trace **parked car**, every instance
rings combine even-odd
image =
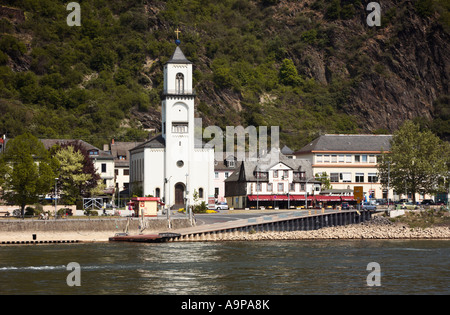
[[[372,204],[368,202],[363,202],[361,208],[362,210],[366,210],[375,211],[377,209],[376,205]]]
[[[222,202],[215,204],[215,210],[227,210],[228,208],[228,207],[227,203],[223,202]]]
[[[415,204],[412,202],[408,202],[401,204],[400,207],[402,209],[410,210],[414,210],[419,209],[419,206]]]
[[[433,205],[436,203],[431,199],[424,199],[421,204],[424,205]]]
[[[341,208],[344,210],[349,210],[350,208],[350,206],[348,202],[344,202],[341,204]]]

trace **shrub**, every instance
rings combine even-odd
[[[200,204],[196,205],[194,205],[193,210],[194,213],[206,213],[206,212],[208,209],[207,205],[205,201],[202,201]]]

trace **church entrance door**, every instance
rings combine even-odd
[[[183,206],[185,202],[184,201],[184,185],[181,183],[177,183],[175,186],[175,202],[174,206],[177,208],[179,208]]]

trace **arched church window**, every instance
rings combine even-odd
[[[176,90],[176,94],[184,94],[184,75],[181,73],[177,73],[176,76],[176,82],[175,86]]]

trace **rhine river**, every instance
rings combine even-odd
[[[119,243],[94,243],[6,246],[0,247],[0,295],[21,294],[137,294],[240,295],[354,294],[450,294],[450,240],[323,240],[317,241],[184,242],[153,244]],[[66,280],[71,271],[66,268],[71,261],[80,265],[79,286],[68,286]],[[372,270],[366,270],[370,261],[379,264],[379,286],[367,286],[367,279]]]

